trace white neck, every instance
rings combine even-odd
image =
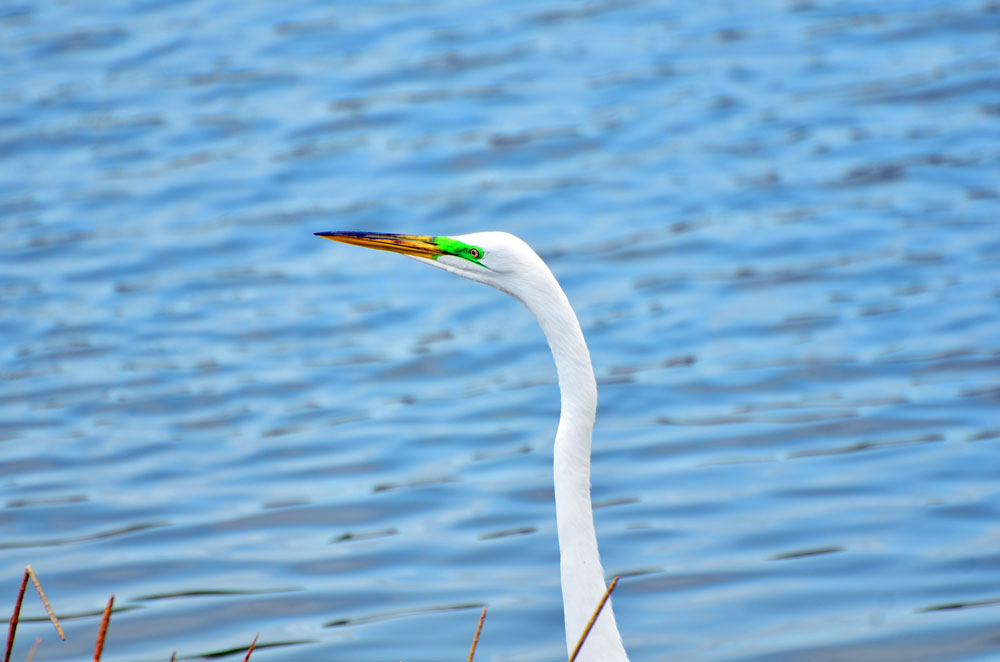
[[[567,650],[571,652],[606,590],[606,586],[596,538],[590,492],[591,443],[597,403],[597,389],[588,349],[577,318],[564,292],[549,271],[549,278],[536,286],[530,295],[518,297],[536,317],[549,343],[556,365],[561,396],[561,413],[554,446],[554,484]],[[578,662],[618,662],[628,660],[609,600],[602,611],[577,658]]]

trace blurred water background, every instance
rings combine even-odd
[[[991,0],[916,1],[488,2],[46,2],[9,0],[0,13],[0,604],[12,604],[25,563],[35,566],[70,636],[59,643],[36,600],[28,600],[13,659],[23,660],[39,636],[38,661],[87,659],[108,595],[117,595],[104,660],[161,660],[216,655],[235,660],[259,630],[255,660],[464,660],[481,605],[490,606],[477,660],[546,661],[564,659],[550,463],[558,406],[554,369],[544,339],[528,314],[504,295],[396,256],[321,241],[312,232],[347,229],[444,235],[491,229],[515,232],[534,245],[566,287],[588,336],[602,392],[593,463],[596,518],[607,573],[624,576],[614,600],[627,647],[635,660],[791,661],[1000,660],[1000,4]]]

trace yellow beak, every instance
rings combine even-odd
[[[434,241],[434,237],[430,236],[364,232],[317,232],[317,236],[343,243],[366,247],[374,249],[433,259],[444,253]]]

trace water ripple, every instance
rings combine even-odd
[[[224,0],[212,6],[157,1],[89,7],[25,1],[0,10],[0,336],[0,550],[11,600],[26,563],[36,568],[70,636],[55,643],[38,605],[28,605],[13,657],[23,659],[38,635],[38,661],[85,658],[108,594],[117,595],[105,660],[239,655],[260,630],[255,657],[436,660],[464,655],[481,605],[490,606],[477,660],[563,659],[550,451],[559,409],[555,374],[541,332],[515,301],[400,258],[316,242],[313,231],[346,229],[452,234],[492,228],[515,232],[534,244],[562,281],[585,327],[601,391],[592,485],[605,569],[623,577],[614,604],[633,660],[986,660],[995,658],[998,599],[996,450],[1000,437],[997,204],[1000,13],[991,2],[839,4],[807,0],[681,5],[658,2],[372,3],[348,9],[307,0],[258,7]]]

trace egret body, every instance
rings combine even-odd
[[[567,652],[571,652],[606,590],[595,531],[590,490],[591,441],[597,403],[597,389],[589,352],[578,320],[562,288],[541,258],[520,238],[504,232],[483,232],[450,237],[441,237],[355,232],[321,232],[318,236],[345,243],[400,253],[455,274],[499,289],[523,303],[538,320],[550,347],[556,364],[561,398],[561,412],[554,444],[554,486]],[[621,662],[627,659],[610,602],[602,610],[577,658],[581,662]]]

